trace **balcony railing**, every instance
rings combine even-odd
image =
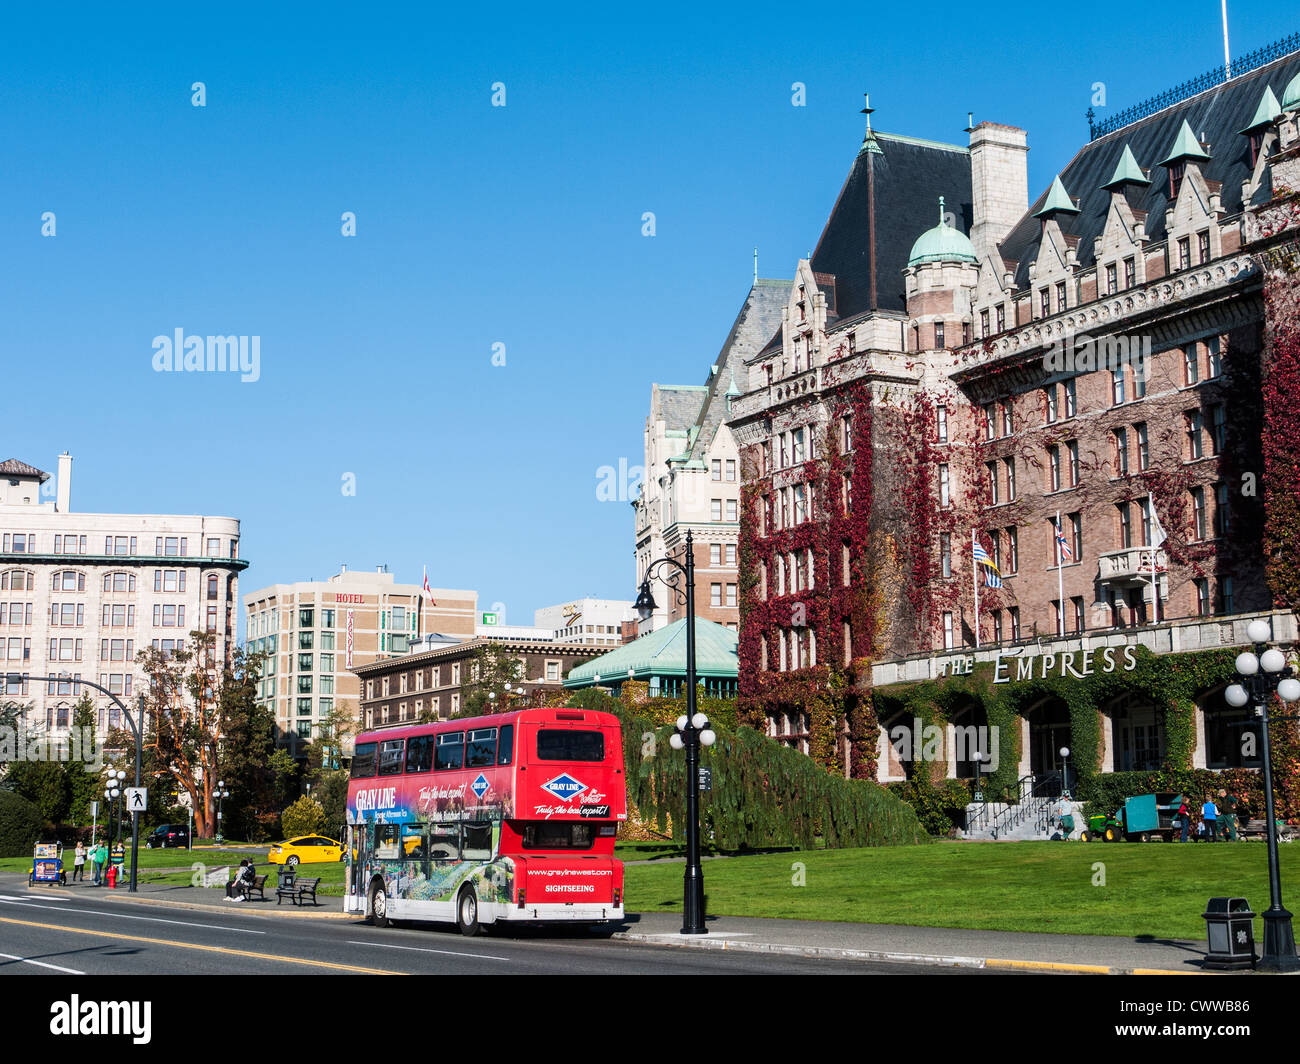
[[[1153,567],[1153,553],[1156,567],[1163,571],[1167,564],[1164,550],[1147,547],[1134,547],[1099,554],[1099,572],[1101,581],[1118,580],[1128,581],[1143,577],[1150,579]]]

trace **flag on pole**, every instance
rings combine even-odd
[[[1058,514],[1055,525],[1055,535],[1062,563],[1063,562],[1072,558],[1072,553],[1062,529],[1059,516]]]
[[[422,593],[431,605],[435,606],[437,605],[427,578],[427,567],[425,567],[423,579]]]
[[[1148,509],[1151,521],[1151,548],[1159,548],[1167,538],[1166,533],[1159,520],[1154,504],[1153,496],[1148,495]]]
[[[973,559],[976,564],[983,568],[985,579],[985,586],[999,588],[1002,584],[998,567],[982,546],[977,541],[973,543]]]

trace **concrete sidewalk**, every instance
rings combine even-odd
[[[902,961],[935,965],[1086,974],[1200,974],[1207,945],[1203,942],[1074,935],[1065,935],[733,917],[708,917],[706,936],[682,936],[680,914],[634,914],[627,917],[627,929],[614,937],[627,941],[705,949],[734,949],[805,956],[822,956],[880,961]]]

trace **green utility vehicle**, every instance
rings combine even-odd
[[[1155,836],[1171,842],[1181,831],[1181,824],[1177,822],[1177,811],[1184,800],[1183,795],[1167,792],[1129,797],[1113,816],[1092,815],[1088,818],[1090,835],[1109,841],[1118,841],[1122,838],[1129,841],[1146,842]]]

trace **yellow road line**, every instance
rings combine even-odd
[[[401,973],[332,962],[293,957],[207,945],[166,940],[31,921],[0,917],[0,923],[5,923],[119,940],[146,943],[169,947],[219,953],[235,956],[323,968],[360,974],[383,975],[396,975]]]

